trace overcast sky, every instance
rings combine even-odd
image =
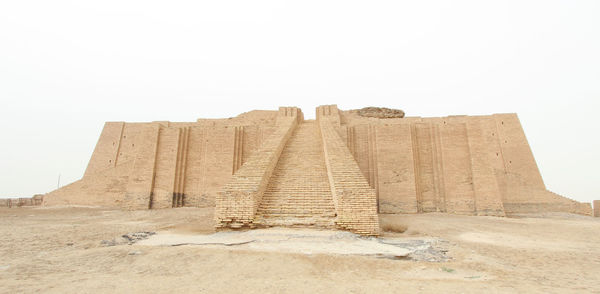
[[[582,202],[600,198],[600,1],[401,1],[252,1],[20,1],[0,1],[0,197],[30,196],[55,190],[59,173],[62,186],[82,176],[105,121],[193,121],[198,118],[230,117],[253,109],[275,109],[279,106],[301,106],[307,118],[314,118],[314,107],[323,104],[337,104],[342,109],[381,106],[404,109],[408,116],[440,116],[462,114],[518,113],[548,189]]]

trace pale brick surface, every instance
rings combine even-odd
[[[336,222],[337,227],[349,230],[356,233],[364,235],[379,235],[379,225],[377,211],[377,202],[375,190],[370,187],[369,184],[361,172],[345,143],[333,127],[339,122],[335,117],[335,111],[325,110],[318,110],[317,114],[324,146],[325,160],[327,167],[329,180],[337,215]],[[333,120],[330,116],[334,116]]]
[[[356,111],[330,111],[331,106],[326,110],[320,110],[338,115],[333,124],[337,131],[344,138],[349,149],[370,186],[376,190],[380,213],[408,213],[437,211],[462,214],[502,216],[506,214],[548,211],[565,212],[592,215],[590,203],[580,203],[548,191],[545,186],[519,120],[516,114],[497,114],[486,116],[454,116],[435,118],[410,117],[387,119],[368,118],[359,116]],[[406,155],[412,153],[412,159]]]
[[[265,226],[283,225],[292,226],[307,226],[334,227],[335,215],[335,210],[329,184],[318,126],[315,121],[305,121],[298,126],[284,148],[267,189],[261,200],[256,221]]]
[[[200,119],[196,122],[187,123],[171,122],[132,123],[112,122],[106,123],[85,174],[81,180],[49,193],[44,202],[48,205],[73,204],[96,205],[133,209],[166,208],[183,206],[210,207],[215,205],[216,194],[230,180],[231,176],[264,142],[276,128],[277,111],[252,111],[230,119]]]
[[[234,174],[232,178],[218,194],[216,204],[215,217],[218,228],[230,228],[253,227],[257,225],[255,222],[256,213],[277,164],[280,156],[286,144],[302,117],[299,109],[295,108],[281,107],[279,113],[277,120],[277,128],[255,154]]]
[[[16,199],[0,201],[0,206],[30,205],[41,202],[45,205],[78,204],[140,209],[154,209],[186,206],[215,207],[218,228],[231,228],[280,225],[336,227],[367,235],[378,235],[377,213],[408,213],[443,212],[476,215],[503,216],[507,214],[556,211],[592,215],[592,205],[575,201],[548,191],[545,186],[519,120],[516,114],[497,114],[485,116],[453,116],[433,118],[412,117],[383,119],[361,116],[355,111],[340,111],[334,104],[317,107],[317,121],[304,121],[302,113],[297,107],[282,107],[275,111],[251,111],[228,119],[199,119],[194,122],[177,122],[159,121],[144,123],[106,122],[84,175],[81,180],[46,194],[43,199]]]

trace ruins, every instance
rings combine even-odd
[[[510,214],[538,212],[567,212],[592,216],[592,205],[571,200],[547,190],[516,114],[496,114],[484,116],[454,116],[431,118],[405,117],[403,112],[369,110],[367,116],[358,110],[341,111],[334,104],[316,107],[316,120],[305,120],[302,111],[295,107],[280,107],[278,111],[257,110],[226,119],[199,119],[195,122],[177,122],[159,121],[144,123],[106,122],[82,179],[47,194],[43,198],[43,205],[77,204],[116,207],[136,210],[181,207],[214,207],[217,229],[279,226],[311,226],[343,229],[364,235],[379,235],[378,214],[441,212],[471,215],[504,216]]]
[[[9,207],[7,208],[17,207],[34,206],[38,206],[42,205],[43,201],[43,195],[36,195],[32,196],[34,197],[26,198],[0,198],[0,207]]]

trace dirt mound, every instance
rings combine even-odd
[[[358,115],[365,117],[386,118],[403,118],[405,115],[404,111],[398,109],[394,109],[379,107],[367,107],[360,109],[357,111]]]

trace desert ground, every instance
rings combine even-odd
[[[382,222],[406,226],[407,230],[402,233],[387,232],[377,241],[402,242],[427,241],[443,258],[424,259],[373,255],[328,253],[324,244],[321,252],[284,250],[272,244],[283,244],[284,248],[293,248],[296,241],[276,239],[275,243],[221,244],[162,243],[160,236],[176,235],[180,238],[201,238],[214,236],[212,208],[186,208],[143,211],[124,211],[93,207],[0,208],[0,292],[5,293],[234,293],[534,293],[600,293],[600,219],[566,214],[529,215],[509,218],[462,216],[436,213],[413,215],[381,215]],[[145,240],[127,242],[123,235],[138,232],[155,232]],[[272,229],[264,232],[276,234],[283,232],[305,234],[294,229]],[[336,242],[332,235],[327,235],[327,242]],[[361,242],[375,239],[355,238]],[[316,232],[317,236],[332,232]]]

